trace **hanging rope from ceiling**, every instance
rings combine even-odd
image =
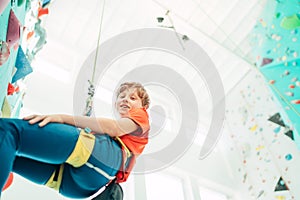
[[[99,27],[98,33],[97,44],[94,60],[93,69],[91,80],[88,80],[89,85],[88,92],[88,97],[86,101],[85,109],[83,115],[87,116],[91,116],[93,111],[93,100],[95,92],[94,81],[95,83],[95,76],[98,60],[98,55],[100,43],[102,27],[104,12],[105,4],[105,0],[103,2],[102,10]]]

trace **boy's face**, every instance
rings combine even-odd
[[[142,108],[142,101],[140,97],[138,95],[135,88],[130,88],[126,90],[125,90],[118,95],[116,102],[116,108],[121,117],[123,117],[127,116],[130,109],[135,108]]]

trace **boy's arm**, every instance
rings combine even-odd
[[[118,120],[115,120],[107,118],[95,118],[84,116],[74,116],[62,114],[59,115],[32,115],[24,118],[25,120],[29,120],[29,123],[32,124],[39,122],[39,126],[42,127],[49,123],[54,122],[59,123],[63,123],[75,126],[80,128],[84,128],[89,127],[93,132],[100,133],[105,133],[111,136],[112,137],[124,135],[134,131],[139,127],[130,119],[128,118],[122,118]]]
[[[73,125],[77,127],[83,128],[88,127],[93,131],[97,133],[105,133],[111,136],[111,137],[120,136],[134,131],[139,127],[129,118],[122,118],[118,120],[115,120],[107,118],[94,118],[83,116],[74,116],[66,115],[62,118],[64,119],[64,123]]]

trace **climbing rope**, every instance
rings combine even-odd
[[[104,12],[105,4],[105,0],[103,2],[102,10],[99,27],[97,42],[96,53],[94,59],[93,70],[91,80],[88,80],[89,84],[88,93],[88,97],[86,101],[86,104],[85,109],[83,114],[86,116],[91,116],[93,111],[93,100],[95,92],[94,82],[95,80],[95,75],[98,59],[98,55],[100,43],[102,27]]]

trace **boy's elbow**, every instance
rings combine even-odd
[[[125,130],[124,132],[124,130],[119,127],[121,126],[117,126],[116,128],[115,126],[115,131],[112,132],[113,137],[121,136],[127,134]]]
[[[127,133],[123,133],[125,132],[116,124],[115,123],[113,127],[111,127],[111,129],[107,131],[108,135],[111,135],[109,136],[113,137],[121,136]]]
[[[111,137],[119,137],[126,134],[126,133],[118,131],[114,131],[110,132],[107,132],[107,134]]]
[[[113,137],[120,136],[124,135],[133,131],[137,128],[135,123],[130,119],[126,118],[123,118],[119,120],[107,120],[105,124],[103,122],[103,132],[108,134],[109,136]]]

